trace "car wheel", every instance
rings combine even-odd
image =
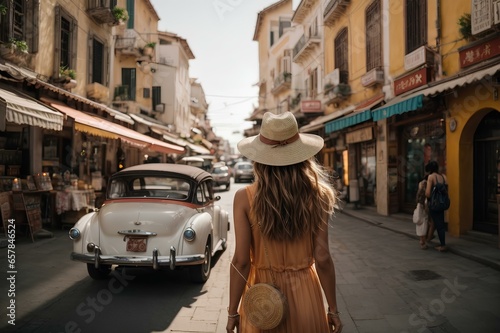
[[[95,265],[92,263],[87,263],[87,270],[89,275],[92,279],[99,280],[106,279],[109,275],[111,271],[111,266],[109,265],[100,265],[99,268],[95,268]]]
[[[203,263],[199,265],[191,266],[189,268],[190,278],[192,282],[199,283],[203,283],[207,281],[210,275],[211,269],[212,260],[211,251],[211,247],[208,241],[205,247],[205,259]]]

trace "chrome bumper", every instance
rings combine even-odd
[[[70,256],[71,260],[94,264],[97,269],[101,265],[139,266],[146,267],[151,267],[155,269],[169,266],[172,271],[177,267],[175,266],[195,265],[204,263],[205,258],[204,254],[196,255],[176,256],[176,251],[174,247],[170,247],[170,256],[159,256],[157,248],[153,250],[151,256],[136,257],[130,256],[124,256],[102,255],[99,248],[97,246],[94,253],[84,254],[72,252]]]

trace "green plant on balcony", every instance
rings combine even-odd
[[[467,13],[465,13],[458,19],[457,23],[459,26],[459,32],[462,37],[467,41],[471,40],[473,38],[472,31],[471,18],[471,14]]]
[[[326,83],[324,86],[324,94],[328,94],[329,92],[333,90],[334,86],[332,83]]]
[[[345,83],[340,83],[333,88],[333,92],[337,95],[343,96],[347,96],[351,94],[351,89],[349,85]]]
[[[117,22],[124,22],[128,20],[129,18],[128,11],[124,8],[120,8],[122,7],[115,6],[112,11],[114,17]]]
[[[290,81],[292,76],[292,73],[288,72],[283,72],[283,77],[286,82]]]
[[[145,47],[149,47],[154,49],[156,45],[156,42],[150,42],[146,44]]]
[[[27,41],[20,40],[14,39],[16,38],[11,38],[8,43],[5,44],[5,47],[13,50],[16,51],[27,53],[28,53],[28,46],[26,42]]]
[[[6,15],[7,13],[7,7],[6,5],[2,3],[1,5],[0,3],[0,15]]]
[[[60,77],[68,77],[71,79],[76,80],[76,71],[66,66],[60,66],[59,71]]]

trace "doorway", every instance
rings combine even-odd
[[[473,225],[473,229],[479,231],[494,234],[498,234],[498,210],[497,195],[500,195],[500,112],[496,111],[492,111],[485,116],[476,130],[474,137],[474,165],[473,194],[474,202],[473,207],[474,211],[473,215],[474,219]]]

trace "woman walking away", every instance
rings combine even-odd
[[[328,218],[333,213],[337,198],[326,171],[313,158],[324,146],[323,138],[315,135],[299,133],[297,122],[292,113],[288,112],[277,115],[268,112],[264,115],[259,135],[243,139],[238,145],[239,152],[254,162],[255,182],[235,193],[234,212],[235,251],[230,268],[230,289],[228,313],[227,332],[257,333],[265,331],[254,326],[243,301],[249,286],[259,283],[274,284],[284,295],[288,304],[286,316],[276,327],[264,332],[283,333],[310,333],[341,332],[342,326],[337,306],[335,267],[329,251]],[[323,292],[329,308],[324,307]]]
[[[417,194],[416,198],[417,204],[416,210],[419,210],[419,222],[414,221],[416,224],[416,233],[419,237],[419,241],[421,249],[428,249],[427,242],[428,220],[428,211],[426,203],[426,197],[425,193],[427,184],[428,175],[426,174],[423,180],[419,182],[418,187]]]
[[[429,216],[432,220],[437,231],[438,237],[441,244],[434,248],[441,252],[447,251],[445,239],[445,231],[446,227],[444,217],[444,210],[434,210],[429,206],[428,213],[429,211]],[[446,175],[438,173],[439,167],[437,161],[430,161],[426,167],[426,169],[429,173],[426,190],[426,195],[428,202],[431,198],[431,194],[434,188],[438,183],[447,184],[447,180]]]

